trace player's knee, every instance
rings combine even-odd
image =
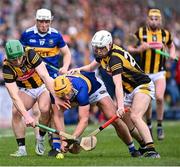
[[[49,114],[50,110],[50,104],[42,104],[44,105],[39,105],[39,107],[41,114]]]
[[[139,122],[137,121],[140,119],[140,115],[137,113],[133,113],[133,111],[130,115],[130,117],[133,123]]]
[[[156,100],[157,104],[162,104],[164,99],[162,96],[156,96]]]

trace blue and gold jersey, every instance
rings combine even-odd
[[[96,58],[96,61],[100,63],[103,69],[105,69],[107,73],[108,73],[113,76],[118,74],[122,74],[122,80],[123,88],[126,93],[131,93],[138,85],[149,83],[151,80],[141,69],[138,65],[133,57],[126,51],[122,48],[114,44],[113,45],[111,50],[108,54],[106,58]]]
[[[96,77],[94,72],[84,72],[82,71],[79,75],[79,73],[71,75],[67,75],[67,76],[70,80],[72,82],[74,93],[75,91],[75,95],[71,101],[70,99],[71,103],[75,103],[81,106],[84,106],[89,104],[89,96],[95,92],[101,87],[101,83],[97,81]]]
[[[23,62],[22,66],[18,67],[12,65],[6,60],[4,61],[3,68],[3,75],[5,82],[5,83],[9,83],[16,82],[19,87],[28,88],[35,88],[40,87],[43,83],[42,79],[40,77],[36,71],[35,68],[42,63],[42,59],[41,58],[34,50],[31,49],[25,52],[25,56],[23,58]]]
[[[34,27],[29,28],[25,31],[22,34],[20,40],[24,47],[29,47],[34,48],[34,49],[43,59],[43,61],[54,66],[54,67],[59,68],[60,64],[60,48],[64,47],[66,44],[62,36],[57,30],[53,28],[49,28],[49,30],[46,35],[40,34],[39,34],[36,26],[32,26]],[[55,78],[58,74],[57,74],[58,72],[51,68],[52,67],[47,66],[47,69],[51,77]]]

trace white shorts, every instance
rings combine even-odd
[[[97,91],[90,95],[89,99],[89,103],[91,104],[95,103],[99,101],[103,98],[107,96],[110,96],[109,93],[108,93],[106,88],[103,82],[98,78],[98,80],[97,78],[98,82],[100,82],[102,86],[97,90]]]
[[[133,101],[134,95],[139,92],[149,95],[152,99],[155,99],[155,87],[153,82],[151,80],[151,82],[147,84],[143,84],[137,87],[132,91],[134,92],[128,93],[130,94],[125,93],[124,98],[124,104],[127,106],[131,106]]]
[[[35,99],[37,99],[44,91],[48,91],[47,90],[45,86],[45,84],[42,84],[40,87],[36,88],[29,89],[25,88],[20,88],[20,92],[21,91],[25,93]]]
[[[153,82],[154,82],[159,79],[164,78],[165,78],[166,72],[164,71],[160,71],[160,72],[153,74],[148,74],[148,75]]]

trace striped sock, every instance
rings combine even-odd
[[[61,146],[60,142],[60,138],[56,137],[57,138],[53,138],[53,144],[52,142],[53,148],[54,149],[59,149],[59,151]]]
[[[133,142],[129,144],[128,143],[128,148],[130,153],[134,152],[135,150],[135,146]]]

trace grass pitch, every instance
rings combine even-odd
[[[34,151],[35,145],[35,140],[32,129],[28,128],[27,132],[26,143],[28,155],[27,157],[19,157],[21,158],[10,157],[9,154],[14,152],[17,148],[16,143],[11,130],[0,129],[0,166],[180,166],[180,148],[179,144],[180,138],[180,122],[176,121],[168,121],[164,123],[166,139],[162,141],[156,141],[156,129],[154,124],[154,139],[157,151],[160,153],[161,157],[160,159],[136,158],[131,158],[128,152],[128,149],[116,135],[115,130],[111,127],[106,128],[100,133],[97,136],[98,141],[97,146],[94,150],[87,152],[83,151],[79,154],[73,154],[69,153],[65,154],[65,158],[59,160],[53,157],[48,157],[47,154],[50,148],[46,139],[46,154],[43,156],[37,156]],[[89,133],[100,126],[98,125],[90,125],[85,134]],[[74,128],[71,126],[66,129],[70,132],[72,130],[68,130]],[[138,149],[138,145],[136,142],[136,146]]]

